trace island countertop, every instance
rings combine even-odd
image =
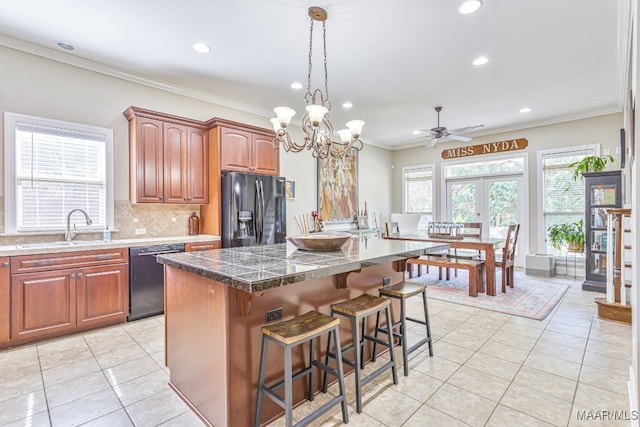
[[[447,250],[450,245],[443,243],[400,241],[372,238],[368,239],[353,237],[338,251],[326,252],[311,252],[297,249],[290,243],[259,246],[239,247],[205,251],[157,255],[158,262],[209,278],[246,292],[258,292],[299,282],[350,272],[369,266],[397,261],[430,253]]]

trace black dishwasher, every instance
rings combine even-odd
[[[164,313],[164,265],[157,262],[156,256],[162,254],[184,252],[185,244],[166,244],[164,245],[158,245],[142,247],[134,247],[129,249],[129,321]]]

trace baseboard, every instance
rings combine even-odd
[[[633,364],[629,368],[630,379],[628,383],[628,388],[630,404],[630,414],[638,414],[639,407],[638,404],[638,391],[636,387],[637,382]],[[637,416],[631,416],[631,427],[640,427],[640,423]]]

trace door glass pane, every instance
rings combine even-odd
[[[489,182],[488,187],[489,219],[489,237],[505,238],[507,231],[509,225],[518,223],[517,215],[518,211],[517,201],[518,199],[518,180],[508,179],[510,180],[497,181]]]
[[[476,214],[477,210],[477,183],[454,183],[450,185],[450,194],[451,220],[453,222],[476,222],[477,220]]]
[[[485,175],[498,175],[516,173],[522,173],[524,170],[524,157],[513,158],[490,160],[491,161],[484,160],[476,162],[467,162],[459,164],[449,165],[445,166],[445,177],[449,178],[454,177],[467,177]]]

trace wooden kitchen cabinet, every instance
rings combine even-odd
[[[279,175],[279,149],[274,148],[272,142],[274,137],[273,133],[264,133],[254,130],[242,130],[242,129],[220,126],[218,131],[220,144],[220,165],[221,171],[235,171],[273,175]]]
[[[11,303],[10,298],[10,258],[6,257],[0,259],[0,343],[7,342],[10,338],[10,307]]]
[[[85,268],[78,271],[76,276],[77,304],[77,326],[81,328],[99,326],[124,321],[128,313],[128,267],[124,265],[115,265],[113,266],[105,266]]]
[[[209,156],[208,151],[208,135],[205,123],[185,118],[133,107],[129,107],[124,113],[129,121],[130,155],[130,200],[134,203],[157,203],[206,204],[209,199],[209,193],[207,176]]]
[[[221,248],[221,241],[214,241],[210,242],[187,243],[185,243],[185,252],[196,251],[201,251],[208,250],[217,249]]]
[[[11,344],[17,344],[57,336],[95,327],[125,322],[128,312],[128,249],[106,249],[104,250],[11,257]]]
[[[76,270],[60,270],[46,273],[29,273],[12,276],[12,340],[16,340],[32,338],[44,338],[74,331],[76,327]]]

